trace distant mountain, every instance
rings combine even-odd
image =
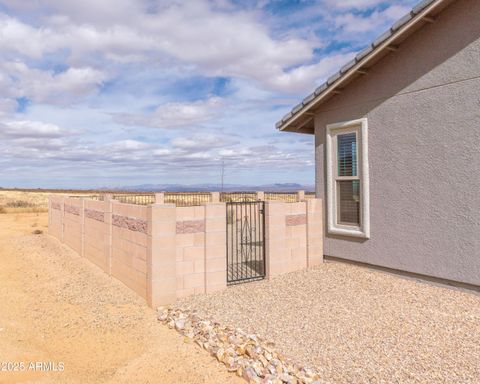
[[[171,192],[175,191],[180,192],[191,192],[214,191],[221,191],[223,187],[219,184],[194,184],[190,185],[176,184],[142,184],[142,185],[119,187],[120,188],[101,188],[108,190],[116,190],[146,192],[155,192],[164,191]],[[310,191],[314,191],[316,188],[312,185],[304,185],[296,183],[273,183],[275,184],[256,185],[224,184],[223,191],[227,192],[240,191],[256,191],[285,192],[301,190]]]

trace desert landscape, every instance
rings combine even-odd
[[[0,295],[2,303],[0,314],[0,361],[51,364],[39,370],[0,372],[0,383],[34,382],[39,383],[126,383],[138,382],[149,383],[163,382],[180,383],[237,383],[243,381],[224,370],[217,361],[171,330],[158,324],[155,311],[147,307],[144,302],[124,285],[103,273],[99,269],[53,238],[46,234],[48,226],[45,204],[48,193],[37,192],[1,191],[1,205],[5,207],[0,214]]]

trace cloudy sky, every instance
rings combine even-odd
[[[315,1],[247,0],[188,0],[181,1],[147,0],[0,0],[0,187],[90,187],[135,185],[147,183],[219,183],[222,162],[225,162],[225,183],[260,184],[278,182],[314,183],[313,137],[276,132],[274,125],[287,111],[414,5],[415,0],[319,0]]]

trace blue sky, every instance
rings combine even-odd
[[[225,182],[255,185],[278,182],[314,183],[313,136],[279,133],[273,125],[293,106],[414,5],[414,0],[332,0],[302,1],[262,0],[166,1],[144,0],[9,0],[0,2],[0,180],[2,187],[55,187],[70,188],[175,183],[219,183],[222,160],[226,167]]]

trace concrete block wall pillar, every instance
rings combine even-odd
[[[305,200],[305,192],[304,190],[300,190],[298,191],[297,192],[297,202],[300,202]]]
[[[85,257],[85,200],[84,198],[80,198],[81,203],[80,206],[80,213],[81,233],[81,257]]]
[[[286,203],[281,201],[265,201],[265,246],[266,268],[266,278],[269,279],[285,272],[287,265],[286,235]]]
[[[208,293],[218,291],[226,288],[226,282],[227,278],[226,271],[226,218],[226,204],[221,202],[205,203],[205,292]]]
[[[164,204],[165,202],[165,193],[163,192],[158,192],[160,193],[155,193],[155,203],[158,204]]]
[[[148,207],[148,238],[147,261],[147,303],[153,308],[160,305],[165,305],[173,303],[176,298],[176,208],[174,204],[153,204]]]
[[[256,197],[258,201],[264,201],[265,199],[265,195],[264,191],[257,191],[256,193]]]
[[[61,220],[61,237],[60,239],[62,243],[64,242],[65,228],[65,196],[62,196],[60,205],[61,207],[61,216],[60,214]]]
[[[112,235],[113,229],[112,225],[113,207],[113,200],[109,199],[105,196],[106,200],[104,200],[105,206],[104,221],[106,228],[106,236],[107,238],[105,242],[105,248],[104,250],[107,261],[107,269],[105,272],[111,276],[112,272],[112,256],[113,251],[112,240]]]
[[[51,236],[52,234],[52,199],[52,195],[49,195],[48,202],[48,232]]]
[[[307,228],[307,268],[310,268],[319,265],[323,263],[323,205],[322,199],[307,199],[306,202]]]
[[[220,202],[220,192],[211,192],[211,199],[210,201],[215,203]]]

